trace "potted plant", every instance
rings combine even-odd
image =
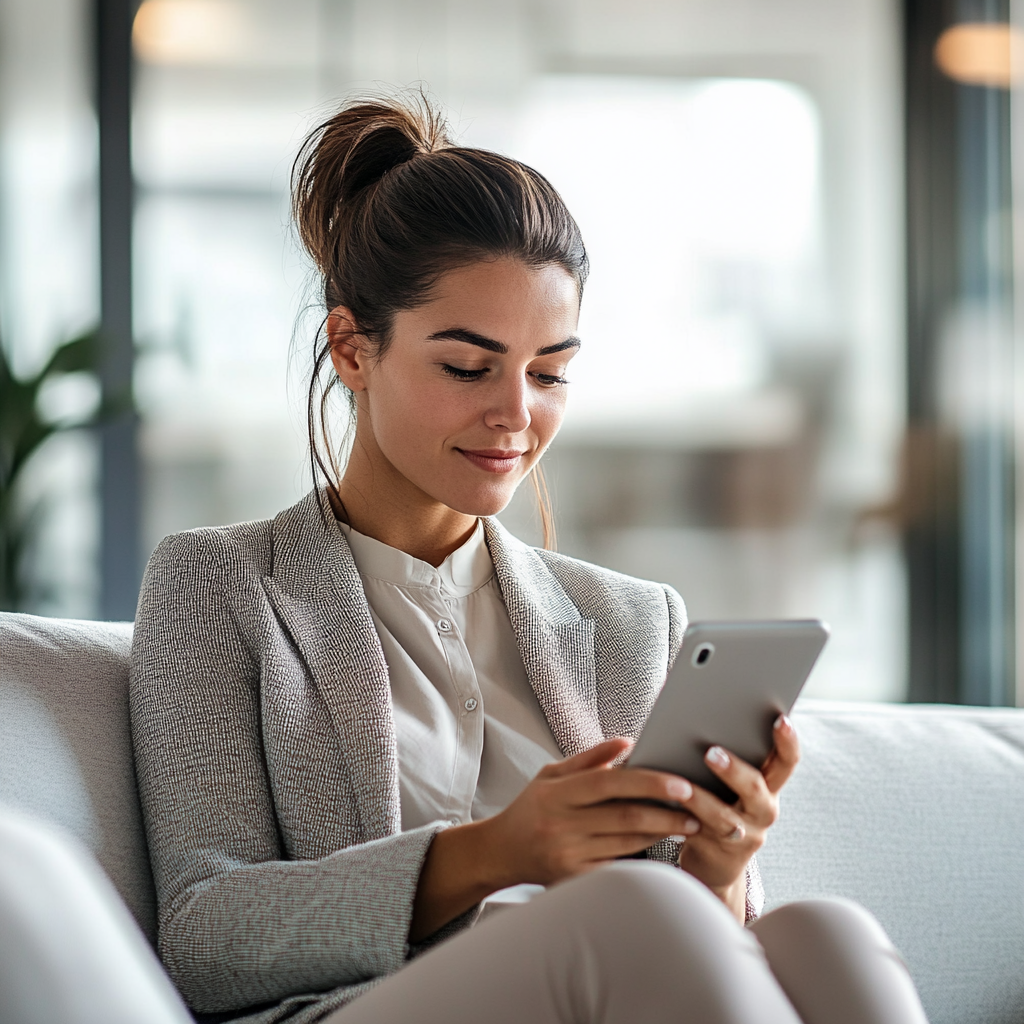
[[[92,330],[58,345],[44,365],[34,375],[17,376],[3,347],[0,343],[0,610],[23,610],[31,590],[26,557],[35,538],[42,518],[42,509],[29,501],[24,491],[26,470],[48,439],[59,432],[97,425],[124,407],[126,402],[105,400],[76,416],[48,416],[40,396],[66,375],[85,373],[97,378],[102,354],[98,331]]]

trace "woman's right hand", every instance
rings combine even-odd
[[[614,765],[632,746],[632,741],[615,737],[571,758],[544,767],[508,808],[491,818],[445,830],[434,837],[421,873],[410,936],[414,942],[426,937],[494,891],[520,883],[551,884],[591,870],[614,859],[636,853],[671,835],[689,836],[699,831],[699,823],[685,811],[638,801],[681,802],[693,794],[689,782],[674,775],[644,769],[618,770]]]
[[[588,871],[611,860],[638,852],[671,835],[694,835],[700,825],[688,812],[643,802],[679,803],[692,795],[691,783],[674,775],[645,769],[617,770],[613,764],[632,748],[632,741],[614,737],[578,755],[544,767],[509,807],[485,823],[492,833],[495,863],[505,886],[525,882],[548,885]]]

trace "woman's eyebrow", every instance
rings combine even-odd
[[[500,354],[507,354],[509,350],[507,345],[502,342],[463,328],[449,328],[435,332],[428,336],[428,340],[452,340],[467,343]],[[581,344],[580,339],[571,335],[567,340],[539,349],[535,354],[539,356],[553,354],[567,350],[579,348]]]
[[[553,354],[571,349],[577,349],[581,347],[581,342],[579,338],[575,336],[571,336],[563,341],[553,345],[547,346],[538,350],[536,354],[537,356]]]
[[[463,328],[449,328],[434,333],[428,336],[428,340],[454,340],[473,345],[500,354],[508,354],[508,346],[497,340],[489,338]]]

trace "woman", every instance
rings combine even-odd
[[[532,169],[497,154],[451,146],[435,113],[379,101],[348,106],[313,133],[296,162],[292,200],[301,238],[322,274],[327,317],[310,389],[311,446],[327,485],[271,521],[179,534],[160,545],[147,569],[136,627],[130,695],[137,767],[159,897],[161,958],[193,1009],[220,1019],[356,1022],[419,1021],[645,1021],[672,1017],[703,1022],[924,1021],[913,987],[876,922],[858,908],[835,902],[785,908],[755,922],[762,898],[751,858],[777,815],[778,795],[799,759],[796,736],[785,718],[776,723],[774,752],[760,771],[713,747],[707,762],[741,797],[734,807],[667,773],[616,768],[638,733],[681,642],[686,613],[675,591],[522,545],[493,519],[536,466],[561,424],[587,258],[577,226],[550,184]],[[335,385],[349,392],[356,429],[343,472],[333,460],[326,410]],[[526,882],[552,888],[526,905],[500,911],[470,930],[482,899]]]

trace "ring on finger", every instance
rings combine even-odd
[[[745,836],[745,830],[741,825],[737,824],[731,832],[724,837],[728,841],[741,841]]]

